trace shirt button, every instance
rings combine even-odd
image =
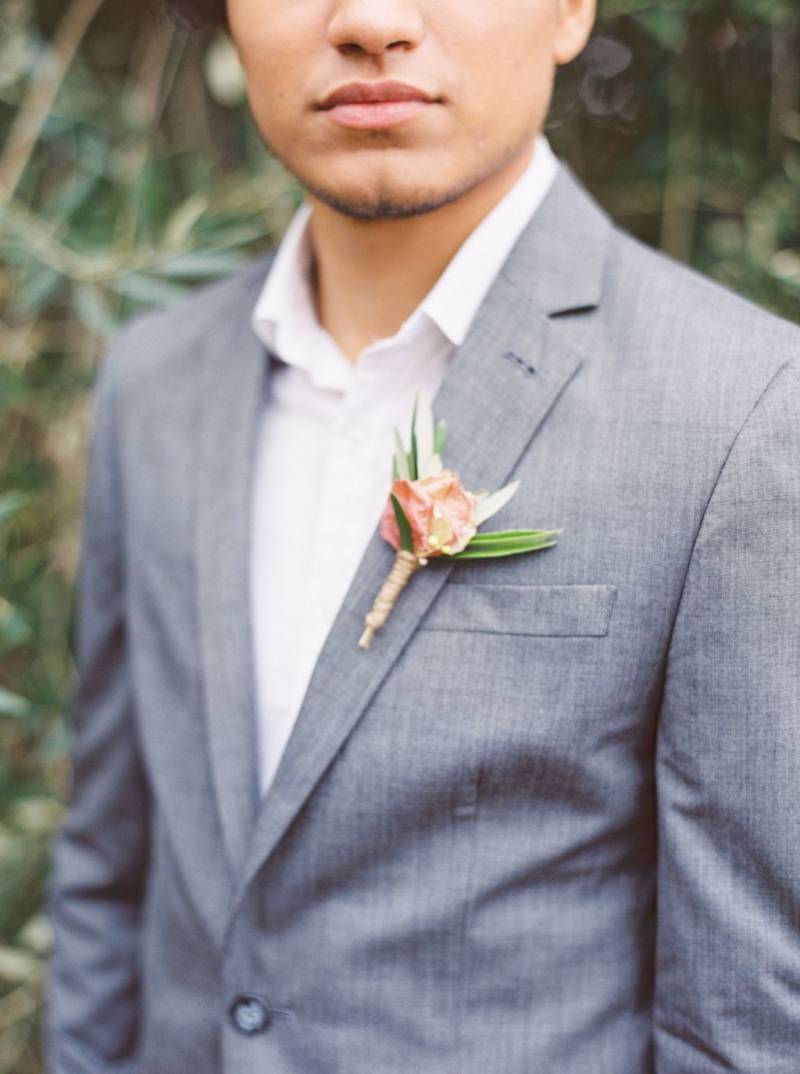
[[[234,1027],[242,1033],[252,1035],[263,1031],[270,1025],[271,1015],[269,1008],[263,998],[255,994],[249,993],[242,993],[236,997],[230,1008],[230,1016]]]

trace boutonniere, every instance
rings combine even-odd
[[[420,392],[415,401],[411,425],[410,450],[405,450],[399,431],[395,428],[396,447],[392,469],[392,485],[380,523],[380,535],[397,550],[395,561],[365,620],[365,628],[358,645],[367,650],[375,633],[386,621],[398,597],[414,573],[434,559],[445,556],[458,560],[491,558],[545,549],[555,544],[560,530],[512,530],[477,533],[478,527],[508,503],[521,484],[517,480],[493,493],[483,490],[472,492],[465,489],[455,471],[445,468],[442,459],[446,436],[446,423],[442,420],[434,424],[430,403],[425,392]]]

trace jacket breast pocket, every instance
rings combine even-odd
[[[617,592],[616,585],[601,584],[544,585],[521,583],[445,583],[419,626],[424,630],[496,633],[564,637],[601,637],[608,634]]]

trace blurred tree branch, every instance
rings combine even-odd
[[[28,92],[19,109],[0,159],[0,190],[8,200],[12,197],[23,174],[56,98],[64,78],[92,21],[105,0],[73,0],[61,20],[52,41],[35,74],[30,80]]]

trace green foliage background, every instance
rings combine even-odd
[[[149,9],[120,0],[3,0],[0,22],[0,718],[0,1074],[38,1072],[42,970],[50,937],[40,909],[51,835],[68,789],[66,705],[76,675],[70,651],[72,596],[78,561],[89,395],[96,364],[115,326],[141,308],[172,302],[188,288],[231,270],[279,238],[301,193],[260,143],[244,107],[241,80],[223,36],[182,31]],[[567,159],[624,228],[788,318],[800,320],[800,13],[795,0],[601,0],[601,19],[581,58],[561,71],[547,132],[558,154]]]

